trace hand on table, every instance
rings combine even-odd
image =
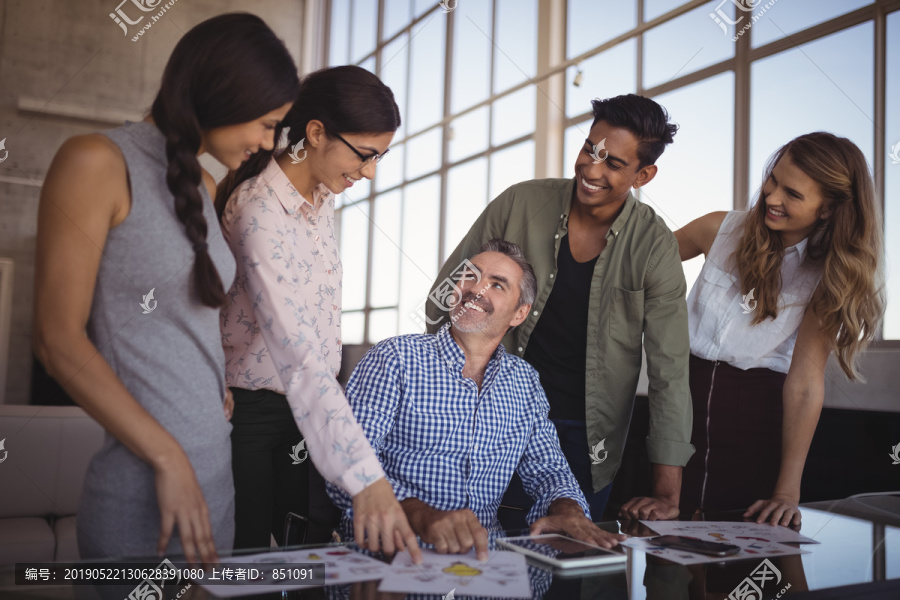
[[[671,500],[652,497],[635,497],[622,506],[618,515],[620,519],[635,520],[666,520],[678,518],[680,512],[677,503]]]
[[[419,565],[422,560],[420,548],[404,511],[393,492],[391,485],[385,478],[380,478],[353,497],[354,533],[356,544],[373,552],[383,551],[386,555],[392,555],[397,551],[408,550],[414,563]]]
[[[450,511],[436,510],[417,498],[409,498],[401,502],[413,529],[425,543],[432,544],[438,553],[468,553],[474,546],[478,560],[484,561],[488,560],[488,533],[471,510],[465,509]]]
[[[610,533],[598,527],[586,517],[580,506],[573,500],[566,498],[555,500],[551,505],[547,516],[539,519],[533,523],[529,531],[529,535],[539,535],[545,533],[561,533],[578,540],[606,548],[611,548],[627,538],[623,535]]]
[[[760,523],[768,522],[774,525],[791,526],[791,525],[800,526],[801,522],[801,515],[797,502],[787,496],[775,494],[771,499],[765,500],[756,500],[742,516],[746,518],[758,513],[759,514],[755,522]]]

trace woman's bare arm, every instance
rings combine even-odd
[[[154,468],[162,521],[158,550],[163,551],[177,522],[185,554],[191,561],[216,559],[205,501],[189,461],[176,440],[148,413],[137,403],[87,336],[85,331],[103,250],[109,230],[123,222],[131,206],[124,159],[116,146],[103,135],[76,136],[64,143],[51,164],[42,190],[39,208],[35,274],[33,340],[35,353],[50,374],[80,406],[131,451]]]
[[[743,516],[750,516],[759,512],[757,522],[769,521],[780,525],[800,524],[801,517],[799,509],[801,478],[807,456],[823,405],[825,389],[824,384],[825,369],[830,350],[827,338],[823,335],[813,312],[808,309],[801,323],[788,374],[783,389],[783,415],[781,464],[777,481],[771,499],[756,501]]]
[[[727,212],[720,211],[706,214],[692,221],[674,233],[679,245],[680,259],[684,261],[691,259],[701,254],[708,255],[710,249]]]

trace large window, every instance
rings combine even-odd
[[[740,3],[730,0],[490,0],[447,2],[448,12],[431,0],[325,0],[331,26],[324,44],[329,65],[356,63],[377,73],[394,90],[404,121],[371,186],[357,185],[339,201],[339,228],[344,269],[344,343],[373,342],[393,334],[423,330],[419,309],[440,266],[490,200],[511,184],[539,176],[572,177],[575,158],[591,126],[590,99],[631,93],[653,96],[680,126],[675,142],[658,161],[659,174],[638,196],[676,229],[712,210],[746,209],[755,199],[766,160],[781,145],[800,134],[823,129],[849,138],[861,148],[874,171],[886,218],[886,286],[890,298],[882,336],[888,340],[900,340],[900,176],[900,16],[895,0],[779,0],[763,3]],[[693,284],[703,259],[684,264],[689,286]],[[548,159],[544,144],[561,146],[561,156]],[[887,33],[881,45],[880,27]]]
[[[760,187],[762,174],[769,156],[785,143],[801,134],[823,130],[851,139],[864,153],[870,165],[874,161],[874,82],[873,23],[869,21],[757,61],[752,64],[750,190]],[[790,81],[785,80],[785,73],[791,73]]]
[[[424,330],[421,308],[445,256],[449,254],[493,196],[512,184],[535,176],[536,86],[530,83],[537,70],[537,0],[505,0],[447,3],[456,8],[446,13],[434,2],[397,0],[351,0],[330,2],[329,65],[351,63],[372,69],[391,88],[400,107],[403,123],[392,143],[391,154],[380,163],[372,186],[360,181],[337,201],[341,254],[345,266],[342,332],[344,344],[372,342],[397,334]]]
[[[885,218],[886,228],[885,243],[886,265],[886,290],[888,298],[888,307],[884,324],[884,339],[900,340],[900,101],[900,21],[900,12],[894,12],[887,17],[887,67],[886,98],[894,101],[886,101],[885,154]]]
[[[658,96],[654,99],[669,110],[672,119],[679,124],[679,130],[675,137],[675,141],[657,162],[659,170],[654,180],[641,190],[640,198],[663,217],[670,229],[676,230],[701,215],[714,211],[733,209],[734,113],[733,109],[734,75],[730,70],[720,74]],[[704,258],[698,257],[683,264],[689,290],[699,273]]]

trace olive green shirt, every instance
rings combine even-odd
[[[593,490],[598,491],[612,481],[621,463],[642,363],[642,338],[648,362],[650,422],[647,446],[650,463],[684,466],[695,450],[690,443],[692,416],[688,371],[689,345],[685,280],[675,236],[654,211],[630,194],[606,236],[607,244],[596,261],[590,291],[585,373],[588,444],[591,448],[604,441],[592,463]],[[475,255],[483,243],[497,237],[520,245],[533,268],[537,279],[537,296],[527,319],[503,338],[507,350],[521,358],[553,287],[561,238],[567,234],[567,223],[575,185],[575,179],[532,180],[510,187],[489,204],[444,264],[432,288],[432,292],[456,271],[462,261]],[[427,302],[428,331],[435,332],[445,321],[446,313],[434,302]]]

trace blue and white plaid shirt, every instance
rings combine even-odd
[[[549,406],[536,371],[521,358],[506,353],[501,343],[487,365],[481,391],[473,380],[462,376],[465,355],[450,334],[448,323],[436,334],[405,335],[387,339],[373,347],[358,364],[349,381],[346,394],[353,411],[375,451],[399,501],[414,496],[439,511],[470,509],[488,531],[501,531],[496,512],[514,471],[519,473],[527,493],[536,500],[527,518],[529,523],[545,515],[552,502],[562,497],[576,500],[590,518],[588,506],[560,448],[555,428],[548,418]],[[341,489],[329,484],[328,491],[335,504],[344,512],[343,530],[352,533],[352,502]]]

